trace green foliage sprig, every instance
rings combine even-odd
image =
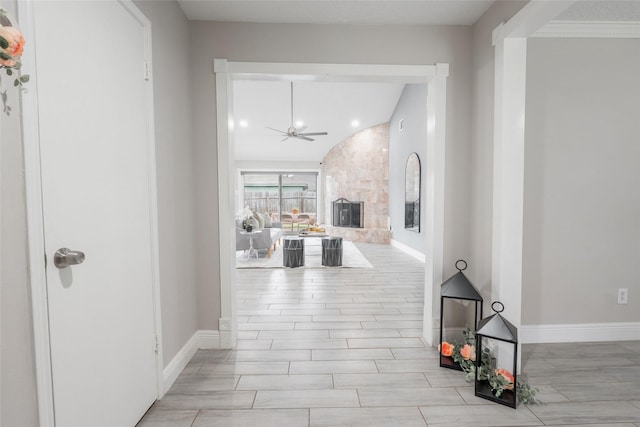
[[[503,370],[496,370],[493,363],[494,358],[490,349],[485,348],[480,356],[481,360],[478,373],[478,379],[482,381],[487,381],[496,397],[500,397],[505,391],[514,388],[512,381],[508,380],[511,374]],[[467,328],[464,332],[464,343],[454,342],[451,357],[461,368],[465,374],[465,380],[472,383],[476,378],[476,356],[475,351],[476,337],[475,332]],[[515,385],[516,397],[518,401],[524,404],[538,404],[536,396],[538,389],[531,386],[525,381],[518,379]]]

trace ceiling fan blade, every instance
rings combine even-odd
[[[289,139],[289,136],[285,136],[285,138],[284,138],[279,142],[283,142]]]
[[[314,139],[298,134],[298,135],[294,137],[301,139],[308,141],[314,141]]]
[[[285,131],[280,130],[266,126],[264,126],[268,129],[281,133],[285,135],[287,135],[287,132]]]
[[[299,136],[315,136],[328,135],[328,133],[326,132],[316,132],[314,133],[298,133]]]

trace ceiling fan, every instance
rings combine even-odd
[[[287,131],[284,131],[269,127],[266,128],[279,132],[286,137],[280,141],[283,142],[290,138],[296,138],[308,141],[314,141],[314,139],[308,136],[315,136],[328,135],[328,132],[311,132],[303,133],[302,131],[307,128],[304,126],[298,129],[294,126],[293,115],[293,82],[291,82],[291,124]]]

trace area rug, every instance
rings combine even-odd
[[[343,241],[342,267],[326,267],[322,265],[322,255],[321,240],[317,238],[306,238],[304,243],[305,253],[305,264],[303,268],[326,268],[330,269],[341,268],[373,268],[373,266],[351,241]],[[246,255],[244,251],[236,251],[236,268],[285,268],[283,265],[283,250],[282,245],[278,245],[276,251],[272,253],[270,258],[267,258],[265,252],[261,251],[259,259],[252,258],[249,262],[246,259]]]

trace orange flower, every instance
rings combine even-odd
[[[514,378],[513,376],[508,370],[500,368],[501,369],[495,369],[495,374],[503,377],[508,383],[508,384],[504,386],[504,389],[511,390],[513,389]]]
[[[441,347],[439,344],[438,349],[442,355],[448,357],[452,356],[454,347],[453,345],[447,342],[442,342],[442,343]]]
[[[472,346],[468,344],[465,344],[460,351],[460,353],[461,357],[465,360],[470,360],[474,361],[476,360],[476,356],[475,347]]]
[[[0,65],[11,67],[16,66],[16,58],[18,58],[22,55],[25,41],[20,31],[14,27],[7,26],[3,27],[0,27],[0,36],[5,39],[8,44],[8,46],[1,51],[13,58],[10,59],[0,58]]]

